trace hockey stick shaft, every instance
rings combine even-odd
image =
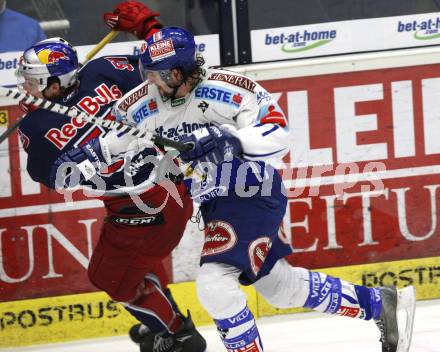
[[[112,30],[112,31],[107,34],[97,45],[92,48],[90,52],[86,54],[86,58],[82,65],[84,65],[89,61],[106,45],[116,37],[119,33],[119,31]]]
[[[103,39],[86,54],[86,58],[84,62],[81,63],[82,68],[89,61],[107,44],[117,36],[119,32],[114,30],[113,30],[107,34]],[[13,125],[8,128],[7,129],[4,133],[0,135],[0,144],[5,140],[20,126],[21,122],[26,115],[26,113],[16,120],[16,121]]]
[[[173,148],[179,151],[185,151],[193,148],[189,145],[183,144],[154,134],[150,131],[141,131],[140,129],[112,120],[103,120],[87,114],[74,107],[69,107],[58,104],[42,98],[39,98],[7,88],[0,87],[0,96],[5,96],[17,101],[23,101],[27,104],[31,104],[39,108],[45,109],[49,111],[76,118],[78,118],[89,123],[96,125],[122,133],[127,133],[138,138],[146,138],[154,143]]]
[[[4,133],[0,135],[0,144],[10,136],[20,125],[25,116],[25,114],[24,114],[16,120],[14,124],[7,128],[7,129]]]

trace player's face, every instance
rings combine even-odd
[[[176,92],[176,88],[180,87],[182,83],[182,79],[180,71],[176,69],[173,69],[169,71],[163,71],[159,72],[157,71],[146,71],[146,76],[149,83],[156,85],[161,95],[165,97],[173,97]]]
[[[19,88],[29,94],[38,98],[44,98],[42,91],[40,91],[40,87],[37,79],[33,78],[24,78],[24,80],[18,84]]]
[[[147,79],[150,84],[152,84],[156,85],[161,95],[167,97],[171,97],[174,92],[174,91],[173,87],[170,87],[163,79],[159,72],[155,71],[147,71]]]
[[[35,78],[25,78],[23,82],[19,84],[19,89],[35,97],[40,98],[44,98],[50,100],[54,100],[58,99],[62,97],[62,91],[60,86],[58,83],[54,82],[49,86],[41,90],[41,86]]]

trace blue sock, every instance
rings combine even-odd
[[[217,326],[220,336],[227,350],[234,352],[242,351],[243,347],[248,352],[262,352],[263,350],[260,336],[252,313],[247,306],[234,316],[226,319],[215,319],[214,321]]]
[[[366,320],[378,318],[381,310],[381,300],[380,289],[376,288],[368,288],[364,286],[354,285],[345,281],[317,272],[309,272],[309,294],[305,303],[304,307],[327,313],[359,318]]]

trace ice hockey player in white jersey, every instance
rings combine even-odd
[[[251,285],[270,303],[278,308],[305,307],[322,312],[375,321],[380,329],[383,352],[407,352],[410,344],[415,303],[414,287],[397,290],[393,287],[370,288],[353,284],[325,274],[289,265],[284,257],[292,253],[291,246],[279,230],[286,208],[287,200],[280,175],[271,165],[274,159],[283,157],[288,151],[288,126],[286,117],[272,96],[256,82],[246,77],[229,71],[203,68],[203,59],[196,55],[193,35],[178,27],[167,27],[156,33],[143,44],[140,56],[140,68],[144,83],[121,98],[115,106],[115,115],[122,121],[189,145],[191,150],[180,153],[181,159],[192,166],[195,171],[190,174],[189,189],[198,202],[205,226],[205,242],[201,253],[200,268],[196,280],[198,299],[214,320],[226,349],[230,351],[263,352],[263,347],[254,318],[247,305],[246,298],[238,284]],[[397,310],[404,312],[404,321],[397,321]]]

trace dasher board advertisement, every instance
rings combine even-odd
[[[292,264],[309,268],[330,267],[434,256],[440,255],[439,197],[440,189],[440,139],[437,134],[440,129],[440,64],[412,67],[384,69],[262,81],[262,85],[273,93],[289,117],[290,131],[290,152],[282,173],[289,194],[288,210],[285,216],[282,237],[291,242],[295,252],[290,259]],[[437,266],[426,273],[426,279],[440,281],[440,270]]]
[[[419,15],[401,16],[335,22],[256,30],[251,31],[252,62],[261,62],[351,53],[427,46],[440,44],[440,12]]]

